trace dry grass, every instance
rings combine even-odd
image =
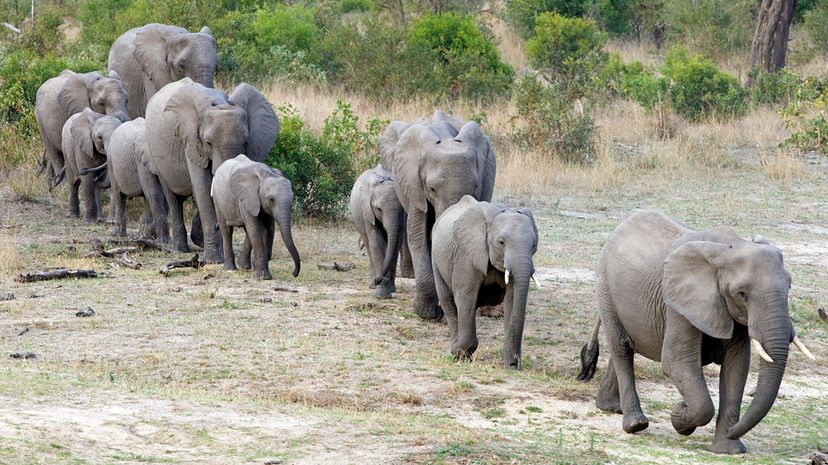
[[[2,233],[4,234],[0,234],[0,276],[10,276],[20,270],[22,265],[21,264],[19,256],[17,240],[12,236]]]
[[[8,182],[12,192],[14,201],[25,202],[34,202],[39,200],[45,189],[45,184],[42,177],[39,177],[37,163],[30,162],[26,162],[12,169],[8,173]]]
[[[806,165],[801,158],[784,151],[777,151],[770,154],[762,154],[760,158],[760,163],[765,174],[772,179],[786,183],[812,177],[814,175],[808,169]]]
[[[526,72],[530,69],[526,55],[523,48],[523,41],[508,25],[505,21],[495,14],[490,14],[482,17],[482,19],[494,36],[496,45],[500,52],[502,60],[513,67],[518,74],[522,74]]]
[[[606,51],[613,53],[617,53],[626,64],[633,61],[638,61],[647,66],[655,68],[661,64],[662,58],[655,47],[651,42],[644,40],[640,42],[614,39],[609,41],[606,47]]]

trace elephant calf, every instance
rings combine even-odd
[[[79,190],[82,186],[85,205],[83,219],[84,224],[92,223],[103,220],[101,209],[101,189],[110,187],[106,175],[100,180],[90,169],[106,163],[106,148],[109,144],[112,133],[122,122],[117,118],[101,114],[86,108],[82,112],[74,114],[66,122],[62,131],[62,148],[65,158],[66,178],[70,187],[69,206],[69,215],[74,216],[80,216],[79,195]]]
[[[292,237],[291,226],[291,212],[294,197],[290,181],[278,170],[273,169],[262,163],[252,161],[246,155],[239,155],[234,158],[226,161],[218,168],[213,178],[211,192],[217,215],[218,225],[222,235],[224,259],[224,268],[228,270],[236,269],[232,238],[233,227],[243,227],[246,233],[240,263],[241,268],[250,269],[252,250],[253,264],[257,277],[272,279],[268,264],[271,257],[274,238],[275,225],[278,224],[282,238],[294,262],[293,277],[299,276],[300,268],[300,258]]]
[[[624,432],[633,433],[647,428],[649,423],[641,408],[635,385],[633,358],[636,353],[661,363],[665,375],[673,380],[683,399],[672,408],[671,420],[676,431],[685,436],[710,422],[715,410],[701,367],[713,363],[721,365],[719,384],[719,409],[711,451],[718,453],[744,453],[745,448],[740,438],[763,419],[774,403],[786,367],[789,345],[792,341],[807,355],[812,357],[796,335],[788,311],[788,294],[792,279],[784,266],[781,251],[759,236],[752,241],[744,240],[726,226],[699,232],[677,222],[658,211],[638,210],[618,226],[604,246],[598,262],[596,290],[600,317],[591,341],[582,351],[583,369],[578,379],[587,380],[594,374],[598,353],[598,329],[603,323],[610,348],[610,361],[596,397],[596,405],[603,410],[623,413]],[[744,416],[740,421],[741,403],[749,369],[751,341],[762,359],[756,393]]]
[[[505,366],[519,369],[521,361],[521,346],[528,290],[534,273],[533,256],[538,246],[538,234],[532,213],[529,209],[512,210],[476,200],[467,194],[456,204],[449,208],[437,219],[432,232],[432,263],[438,297],[449,325],[452,354],[458,357],[471,357],[478,345],[475,319],[477,307],[503,303],[505,331],[503,357]]]
[[[360,235],[363,244],[367,252],[372,273],[372,288],[376,287],[374,295],[379,298],[390,298],[395,289],[395,278],[397,258],[399,251],[404,222],[404,211],[397,196],[392,174],[381,166],[377,166],[362,173],[355,182],[350,197],[350,217]]]

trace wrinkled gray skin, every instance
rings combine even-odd
[[[213,81],[218,63],[216,43],[208,27],[203,27],[199,33],[191,33],[180,27],[153,23],[140,27],[131,29],[120,36],[112,45],[108,59],[108,69],[116,71],[122,78],[130,97],[128,107],[129,113],[133,118],[145,116],[145,109],[151,97],[159,90],[166,85],[186,77],[207,87],[213,87]]]
[[[246,269],[251,268],[251,254],[256,276],[265,279],[272,279],[269,264],[272,253],[276,226],[278,225],[282,239],[294,262],[293,277],[299,276],[300,268],[300,257],[293,240],[291,229],[291,213],[294,196],[290,182],[279,170],[273,169],[262,163],[254,162],[244,155],[239,155],[234,158],[226,161],[219,167],[213,179],[212,192],[224,249],[224,269],[235,270],[236,266],[233,248],[232,236],[234,227],[243,227],[246,233],[242,253],[239,259],[239,267]]]
[[[161,89],[148,103],[146,115],[146,136],[151,158],[159,174],[169,206],[172,247],[179,251],[189,251],[183,215],[183,200],[192,195],[196,202],[204,233],[204,259],[209,263],[223,263],[221,237],[218,231],[215,209],[210,194],[213,175],[223,162],[243,152],[254,161],[263,161],[274,143],[279,131],[279,121],[266,99],[258,90],[245,83],[239,84],[229,96],[220,91],[204,87],[188,78],[184,78]]]
[[[389,172],[393,172],[394,158],[396,144],[402,134],[411,124],[403,121],[392,121],[382,134],[378,142],[378,147],[381,159],[381,166]],[[407,214],[403,210],[403,222],[399,248],[400,277],[410,278],[414,278],[414,269],[410,249],[408,245],[406,228],[407,220]],[[425,120],[420,119],[416,121],[421,123]]]
[[[526,312],[527,296],[531,278],[534,273],[533,256],[537,249],[539,235],[530,209],[513,210],[479,201],[466,194],[459,202],[446,210],[436,221],[432,233],[433,269],[437,292],[450,329],[451,353],[458,358],[470,358],[478,346],[475,317],[477,307],[504,303],[504,331],[503,362],[506,367],[519,369],[521,365],[521,344]],[[505,275],[507,269],[510,274],[508,284]]]
[[[153,166],[149,156],[145,135],[145,118],[137,118],[119,126],[112,134],[108,147],[108,172],[111,185],[110,198],[115,205],[115,235],[126,236],[126,202],[129,198],[144,197],[144,212],[141,219],[142,224],[141,233],[153,237],[163,244],[170,241],[165,199],[162,187],[157,175],[153,173]]]
[[[460,127],[456,120],[438,111],[428,124],[414,123],[403,132],[396,144],[393,159],[393,171],[398,197],[407,214],[407,237],[414,267],[416,284],[414,307],[417,314],[424,319],[438,319],[442,317],[442,310],[439,306],[434,281],[431,259],[431,232],[435,219],[464,195],[470,195],[479,200],[490,201],[494,185],[496,167],[495,154],[490,142],[477,123],[469,122]]]
[[[103,220],[101,213],[101,188],[109,188],[109,181],[105,175],[100,179],[96,178],[95,174],[81,175],[82,171],[96,167],[106,162],[106,148],[110,141],[111,134],[121,123],[120,119],[114,117],[103,115],[87,108],[68,119],[62,131],[62,150],[65,156],[65,176],[70,189],[68,214],[76,217],[80,215],[79,200],[79,189],[83,189],[84,205],[83,223],[88,224]]]
[[[80,73],[64,70],[57,76],[48,80],[41,85],[36,94],[35,115],[43,142],[45,159],[49,168],[49,183],[57,181],[55,177],[64,167],[65,155],[63,151],[62,136],[63,127],[71,116],[82,111],[86,108],[90,108],[96,112],[114,117],[126,122],[129,118],[127,110],[128,102],[127,93],[123,83],[117,73],[110,72],[108,77],[97,72]]]
[[[364,171],[357,179],[350,194],[350,218],[358,231],[362,242],[367,252],[372,273],[371,288],[375,288],[374,295],[379,298],[389,298],[396,291],[395,284],[396,265],[404,223],[404,212],[397,196],[392,174],[381,166]]]
[[[730,228],[720,227],[706,231],[696,231],[656,211],[638,210],[616,228],[602,250],[597,268],[597,299],[600,316],[610,348],[610,364],[602,379],[596,401],[600,409],[623,413],[623,429],[630,434],[648,427],[648,419],[642,412],[635,387],[633,357],[636,353],[662,363],[663,373],[673,380],[683,399],[673,407],[671,418],[673,426],[680,434],[689,435],[698,427],[708,424],[715,414],[701,366],[712,363],[720,364],[719,407],[712,449],[715,453],[743,453],[746,449],[739,438],[761,421],[774,403],[785,370],[789,345],[795,334],[788,312],[788,294],[792,279],[784,267],[782,253],[762,238],[755,242],[740,239]],[[761,361],[756,393],[744,417],[740,420],[740,408],[749,368],[751,338],[757,339],[774,362]],[[581,378],[590,378],[597,360],[598,326],[586,352],[592,351],[591,360],[587,360]]]

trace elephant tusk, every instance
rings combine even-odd
[[[538,289],[543,289],[539,282],[535,277],[533,274],[530,279],[536,285]]]
[[[773,363],[773,359],[769,356],[762,346],[760,342],[755,338],[751,338],[753,346],[762,359],[769,363]]]
[[[815,357],[799,338],[796,334],[792,341],[797,348],[807,357],[813,361],[816,361]]]
[[[508,268],[505,271],[505,283],[508,284],[509,282],[509,280],[510,272]]]

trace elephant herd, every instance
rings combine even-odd
[[[257,277],[271,278],[268,265],[277,228],[294,262],[293,277],[300,273],[300,257],[291,234],[292,185],[281,172],[262,163],[279,134],[279,120],[262,93],[245,82],[227,94],[212,87],[218,60],[215,40],[207,27],[195,34],[174,26],[150,24],[125,32],[110,48],[108,74],[65,71],[44,83],[37,93],[36,116],[43,141],[50,190],[65,179],[70,189],[68,215],[81,216],[80,195],[84,223],[103,221],[101,190],[110,189],[110,218],[118,235],[126,235],[126,200],[135,197],[145,198],[140,232],[181,252],[190,250],[182,202],[192,196],[198,210],[189,236],[210,263],[223,263],[225,269],[253,268]],[[790,342],[813,358],[798,338],[788,313],[789,273],[785,270],[781,252],[761,236],[745,241],[726,226],[698,232],[656,211],[638,210],[620,224],[601,250],[596,279],[599,316],[592,339],[582,350],[580,380],[591,380],[597,365],[599,328],[604,325],[610,358],[595,401],[599,409],[623,414],[622,428],[630,434],[648,427],[635,387],[634,353],[662,363],[664,373],[675,383],[683,399],[672,408],[672,425],[682,435],[712,421],[714,408],[701,367],[711,363],[721,364],[718,417],[711,451],[719,453],[744,453],[740,437],[761,421],[774,403],[785,369]],[[496,176],[496,159],[492,144],[479,125],[436,111],[430,120],[392,121],[379,139],[380,165],[359,175],[350,195],[350,216],[368,256],[375,297],[390,298],[395,291],[398,260],[401,276],[415,278],[413,306],[420,318],[448,322],[451,354],[460,359],[470,358],[477,348],[476,311],[481,306],[503,304],[504,323],[503,364],[520,369],[522,335],[539,236],[532,210],[491,203]],[[749,367],[751,344],[762,359],[756,393],[743,418],[739,414]],[[233,227],[246,230],[239,261],[233,249]]]

